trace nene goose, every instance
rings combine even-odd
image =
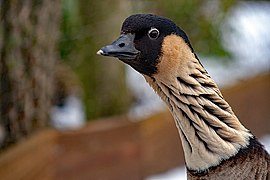
[[[127,18],[122,25],[120,37],[111,44],[100,49],[96,54],[107,56],[117,57],[120,60],[129,65],[142,74],[146,80],[155,91],[165,102],[169,108],[173,116],[178,129],[183,148],[187,170],[187,175],[189,179],[254,179],[270,179],[270,159],[269,155],[264,148],[249,131],[241,124],[229,105],[224,99],[216,84],[211,78],[203,66],[194,52],[192,47],[185,32],[169,19],[151,14],[135,14]]]

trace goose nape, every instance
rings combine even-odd
[[[183,147],[188,179],[231,179],[244,180],[251,179],[270,180],[270,156],[261,144],[257,140],[255,136],[246,128],[240,122],[230,106],[225,100],[216,84],[207,72],[196,55],[185,32],[172,21],[167,18],[151,14],[135,14],[126,18],[122,25],[120,37],[112,43],[101,48],[96,54],[114,57],[127,64],[143,75],[145,79],[154,90],[167,105],[175,121]]]

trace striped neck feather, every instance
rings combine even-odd
[[[224,100],[219,91],[215,91],[215,88],[203,86],[202,85],[197,87],[190,84],[181,82],[180,78],[176,78],[175,84],[168,84],[146,77],[147,80],[156,91],[167,104],[173,116],[178,129],[184,151],[187,167],[192,170],[196,170],[201,171],[213,166],[217,165],[223,160],[227,159],[236,154],[241,147],[246,147],[248,144],[248,139],[252,136],[249,132],[239,121],[232,111],[228,103]]]
[[[216,84],[210,77],[193,53],[189,53],[182,49],[172,48],[180,52],[182,56],[177,60],[182,63],[178,67],[176,63],[169,67],[165,64],[171,64],[176,60],[169,57],[176,57],[177,55],[166,54],[166,52],[175,53],[171,51],[166,51],[163,46],[163,54],[158,65],[158,73],[152,77],[145,76],[145,79],[156,92],[167,104],[173,116],[180,135],[184,152],[187,167],[191,170],[202,171],[206,170],[210,167],[217,166],[223,160],[228,159],[236,154],[240,148],[246,147],[249,143],[249,139],[252,135],[239,121],[228,104],[224,99]],[[172,44],[179,44],[180,42],[169,44],[171,49]],[[166,46],[166,38],[163,45]]]

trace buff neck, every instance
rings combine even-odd
[[[182,39],[175,35],[170,35],[164,39],[162,50],[162,55],[159,61],[157,74],[151,77],[145,76],[146,80],[155,91],[164,101],[168,106],[174,118],[181,139],[185,157],[186,164],[188,169],[198,171],[204,171],[211,167],[219,165],[221,161],[228,159],[237,154],[240,149],[248,146],[249,140],[252,135],[240,122],[233,112],[230,106],[224,99],[216,84],[211,78],[201,64]]]

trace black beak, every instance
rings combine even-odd
[[[96,53],[99,55],[115,57],[119,58],[121,60],[132,60],[136,59],[136,58],[140,52],[134,46],[134,39],[135,35],[130,33],[126,34],[123,34],[115,41],[111,44],[103,47]]]

